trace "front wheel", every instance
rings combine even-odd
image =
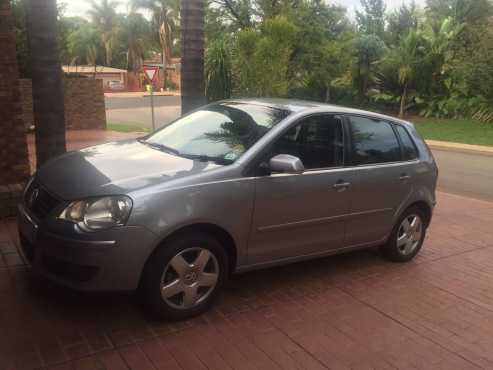
[[[207,310],[216,296],[227,275],[227,257],[223,248],[217,240],[207,234],[199,233],[192,233],[177,236],[165,243],[154,252],[145,268],[141,288],[146,305],[152,313],[161,318],[176,320],[185,319],[199,314]]]
[[[416,207],[409,207],[401,216],[397,222],[387,242],[381,249],[385,257],[394,262],[407,262],[413,259],[419,252],[425,239],[426,231],[425,215],[422,210]]]

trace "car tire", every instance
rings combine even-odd
[[[388,260],[401,263],[410,261],[418,254],[422,247],[426,234],[427,229],[426,216],[424,212],[419,208],[414,206],[405,210],[396,223],[388,240],[381,248],[381,252]]]
[[[140,288],[141,295],[146,308],[157,319],[182,320],[198,315],[208,310],[216,297],[228,275],[228,258],[222,245],[211,235],[200,232],[180,234],[162,244],[151,256],[145,266]]]

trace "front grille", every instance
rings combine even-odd
[[[58,258],[43,254],[41,259],[43,264],[47,271],[54,275],[73,281],[84,282],[91,280],[97,275],[99,271],[99,267],[96,266],[80,265],[58,259]]]
[[[29,186],[25,194],[24,201],[26,206],[34,215],[40,219],[44,218],[60,204],[60,201],[53,196],[47,191],[40,186],[35,180]]]

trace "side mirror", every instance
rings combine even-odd
[[[273,172],[285,173],[290,174],[300,174],[304,172],[304,166],[301,160],[297,157],[291,155],[283,154],[279,154],[270,159],[269,163],[270,169]]]

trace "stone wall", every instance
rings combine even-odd
[[[106,115],[102,80],[82,77],[74,78],[64,78],[64,89],[65,121],[67,129],[106,129]],[[20,79],[20,89],[22,101],[22,115],[25,127],[28,128],[34,124],[32,98],[32,87],[31,80],[27,79]]]
[[[23,183],[28,177],[30,172],[28,158],[28,154],[24,123],[22,121],[22,117],[18,78],[18,70],[16,56],[16,50],[14,30],[10,6],[10,1],[0,1],[0,187],[0,216],[5,208],[2,198],[9,196],[7,191],[12,185]]]
[[[104,95],[102,80],[89,78],[64,78],[65,120],[67,129],[106,129],[106,117]]]

